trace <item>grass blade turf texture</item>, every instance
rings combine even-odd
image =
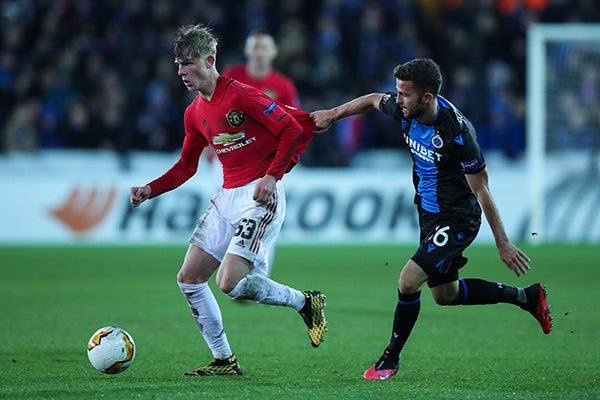
[[[142,398],[163,399],[359,399],[384,398],[447,399],[600,399],[600,320],[598,316],[600,265],[600,249],[591,246],[546,246],[523,248],[532,259],[532,272],[519,280],[501,263],[494,247],[475,246],[467,251],[470,262],[461,272],[463,277],[476,277],[523,286],[538,280],[548,285],[555,326],[551,334],[545,336],[532,316],[511,305],[442,307],[435,305],[425,289],[420,317],[406,346],[398,373],[391,381],[377,382],[362,380],[362,373],[375,361],[389,340],[399,271],[413,251],[413,247],[279,247],[272,276],[279,281],[304,290],[317,288],[327,295],[328,340],[316,350],[307,343],[304,324],[297,314],[286,308],[257,305],[240,305],[214,290],[221,307],[228,337],[245,373],[239,377],[183,377],[182,373],[211,361],[211,355],[199,334],[175,281],[186,247],[0,247],[0,398],[22,399]],[[136,360],[127,371],[111,377],[93,370],[86,357],[86,341],[98,327],[115,324],[131,332],[137,344]]]

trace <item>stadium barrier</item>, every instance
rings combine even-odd
[[[30,155],[7,155],[0,158],[0,183],[3,189],[0,211],[0,244],[181,244],[186,242],[198,219],[216,189],[209,165],[201,163],[197,174],[180,188],[150,201],[135,209],[129,205],[129,187],[147,182],[163,173],[179,155],[135,154],[131,157],[129,170],[121,168],[119,160],[111,153],[54,151]],[[365,244],[416,243],[418,232],[413,196],[410,163],[393,168],[317,169],[298,166],[284,180],[287,196],[287,217],[278,244]],[[522,195],[527,192],[527,183],[522,174],[523,165],[488,159],[488,163],[497,164],[490,171],[490,185],[501,212],[509,235],[516,241],[526,238],[528,207]],[[485,221],[477,243],[493,243],[493,236]]]

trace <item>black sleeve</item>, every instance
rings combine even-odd
[[[471,123],[467,122],[459,135],[454,142],[458,144],[457,154],[461,167],[463,173],[468,174],[474,174],[479,172],[485,168],[486,162],[480,147],[477,142],[475,129]]]
[[[380,102],[379,107],[380,111],[398,121],[402,121],[402,114],[400,108],[396,102],[396,94],[389,92],[385,93]]]

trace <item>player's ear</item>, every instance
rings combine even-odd
[[[211,55],[208,55],[204,60],[205,66],[208,70],[209,69],[214,65],[215,61],[215,56]]]
[[[425,95],[424,93],[423,97],[425,104],[428,104],[433,100],[434,96],[431,92],[425,92]]]

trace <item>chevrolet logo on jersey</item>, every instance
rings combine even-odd
[[[231,126],[235,128],[243,125],[245,121],[245,115],[240,111],[234,110],[230,110],[226,115],[227,120],[230,125]]]
[[[240,140],[245,138],[245,131],[241,131],[234,133],[219,133],[219,135],[212,138],[212,143],[215,145],[220,145],[227,146]]]

